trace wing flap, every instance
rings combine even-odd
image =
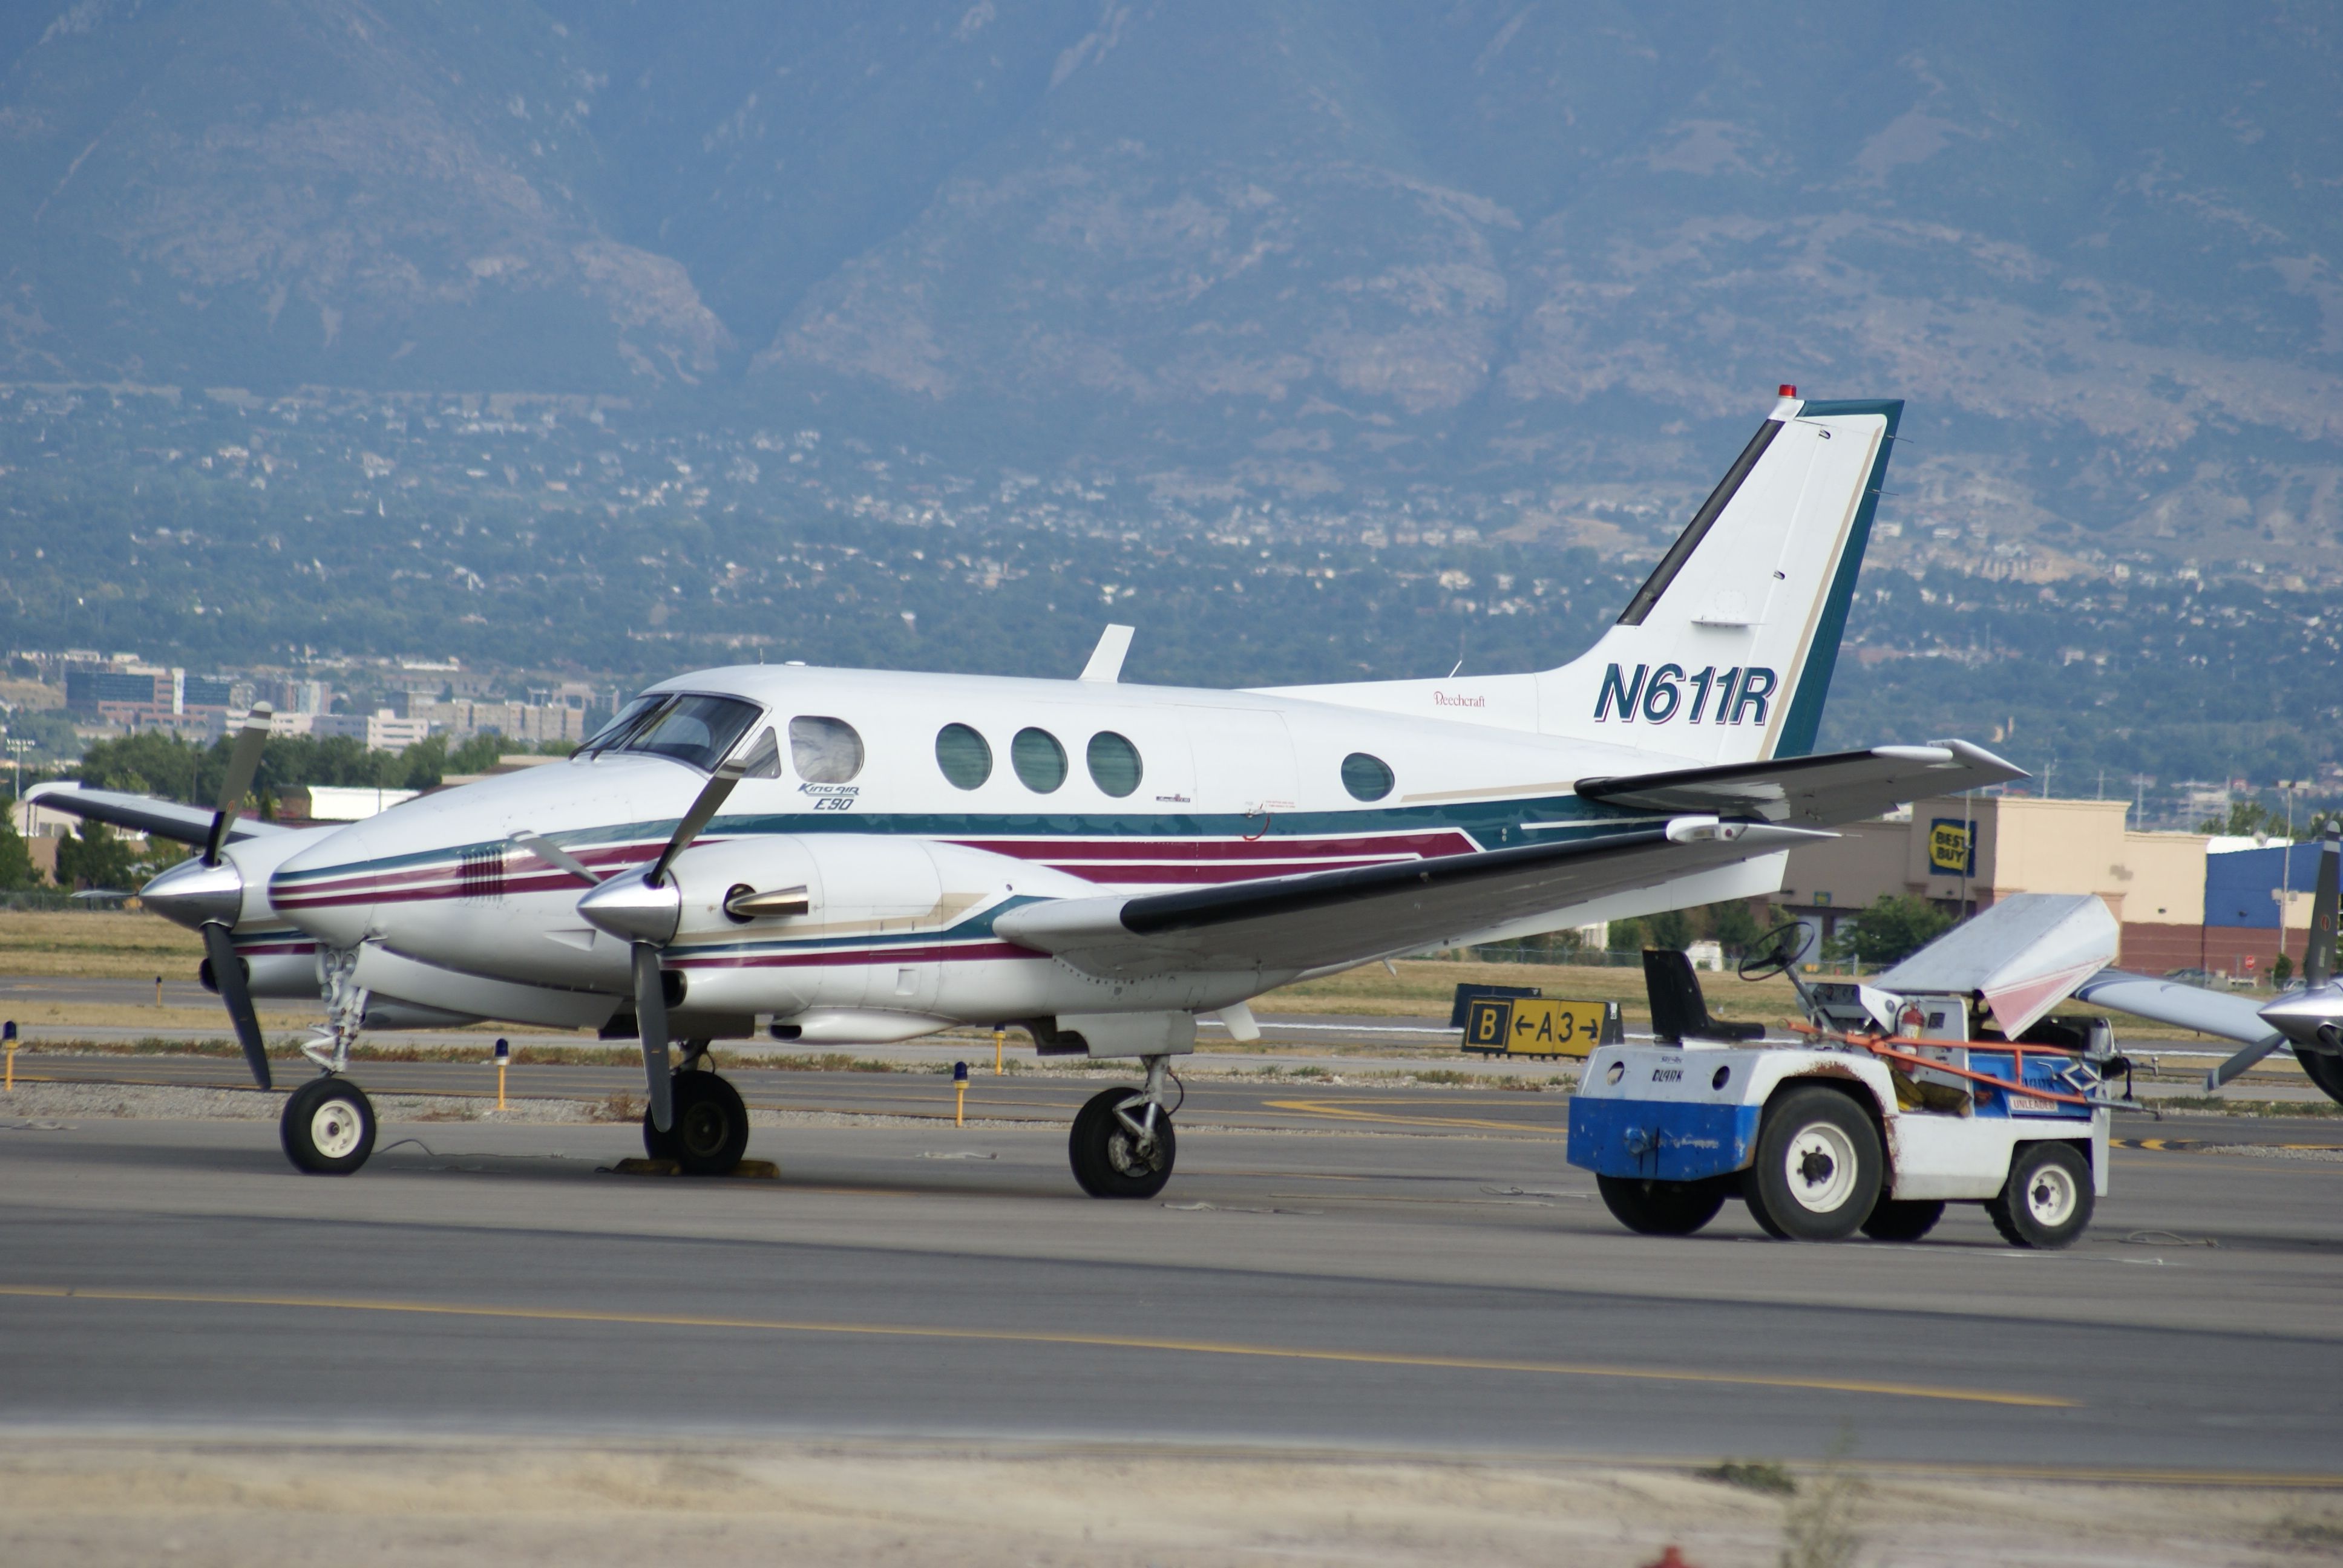
[[[191,845],[206,843],[215,814],[212,809],[186,805],[152,796],[84,788],[76,783],[60,781],[33,787],[25,791],[26,801],[87,819]],[[231,842],[290,830],[277,824],[241,818],[229,825],[226,837]]]
[[[1825,826],[1872,818],[1914,799],[1951,794],[2028,777],[2011,763],[1965,741],[1951,740],[1938,745],[1876,748],[1857,751],[1580,780],[1575,790],[1583,798],[1609,805],[1660,812],[1710,812],[1771,822]]]
[[[1064,900],[1027,905],[1001,915],[993,929],[1004,940],[1048,952],[1099,977],[1131,978],[1184,970],[1244,971],[1314,970],[1425,950],[1481,930],[1783,850],[1829,834],[1760,823],[1724,823],[1702,819],[1607,832],[1569,840],[1346,870],[1227,884],[1163,894]]]

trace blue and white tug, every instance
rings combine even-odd
[[[2026,1248],[2063,1248],[2082,1235],[2107,1183],[2110,1111],[2137,1107],[2105,1020],[2051,1020],[2046,1014],[2113,959],[2119,929],[2102,901],[2089,896],[2019,895],[2000,903],[1862,986],[1805,983],[1793,969],[1798,928],[1741,969],[1745,980],[1789,974],[1806,1016],[1795,1040],[1766,1039],[1762,1026],[1713,1020],[1682,953],[1646,952],[1655,1041],[1604,1045],[1589,1053],[1571,1110],[1568,1160],[1595,1172],[1605,1204],[1631,1231],[1686,1235],[1707,1224],[1729,1197],[1741,1197],[1758,1223],[1776,1238],[1918,1240],[1954,1201],[1982,1202],[2007,1241]]]

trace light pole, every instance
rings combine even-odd
[[[30,739],[10,737],[5,741],[14,769],[14,791],[11,809],[21,818],[23,799],[22,778],[22,759],[25,753],[34,749],[36,743]],[[29,836],[29,820],[19,820],[18,827],[19,836]]]

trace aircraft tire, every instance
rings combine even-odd
[[[1861,1226],[1864,1234],[1875,1240],[1888,1241],[1915,1241],[1924,1237],[1939,1222],[1946,1208],[1944,1201],[1899,1201],[1882,1197]]]
[[[2310,1081],[2331,1099],[2343,1104],[2343,1058],[2320,1054],[2306,1050],[2298,1050],[2298,1060]]]
[[[1984,1205],[1996,1230],[2012,1246],[2038,1250],[2057,1250],[2072,1244],[2087,1228],[2095,1210],[2093,1181],[2087,1161],[2070,1144],[2044,1140],[2019,1143],[2003,1191]]]
[[[1781,1092],[1767,1107],[1752,1170],[1744,1177],[1744,1192],[1754,1217],[1773,1235],[1794,1241],[1840,1241],[1855,1233],[1875,1205],[1882,1187],[1883,1156],[1876,1130],[1850,1096],[1829,1087],[1806,1086]]]
[[[370,1155],[376,1140],[376,1118],[369,1099],[358,1086],[345,1078],[327,1076],[307,1082],[289,1096],[280,1118],[280,1140],[287,1157],[297,1169],[310,1174],[347,1175],[361,1168]]]
[[[1681,1236],[1694,1233],[1715,1218],[1724,1203],[1728,1178],[1712,1178],[1699,1181],[1675,1181],[1597,1175],[1598,1189],[1608,1210],[1624,1225],[1639,1235]]]
[[[749,1133],[748,1110],[736,1090],[719,1075],[706,1071],[677,1072],[672,1079],[673,1125],[667,1138],[673,1151],[664,1157],[675,1160],[684,1175],[729,1176],[739,1167],[748,1144]],[[647,1120],[647,1146],[653,1135]]]
[[[1095,1198],[1146,1199],[1157,1195],[1170,1180],[1176,1160],[1176,1136],[1169,1111],[1159,1111],[1154,1150],[1142,1152],[1115,1113],[1118,1108],[1131,1097],[1133,1090],[1120,1086],[1096,1094],[1076,1114],[1070,1135],[1070,1161],[1076,1181],[1085,1192]]]

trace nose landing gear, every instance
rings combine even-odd
[[[1172,1116],[1178,1103],[1165,1104],[1164,1082],[1179,1083],[1168,1070],[1167,1057],[1146,1057],[1147,1078],[1143,1088],[1115,1087],[1093,1096],[1076,1115],[1070,1136],[1070,1160],[1076,1181],[1091,1197],[1146,1199],[1161,1191],[1171,1177],[1176,1159],[1176,1136]]]
[[[373,1150],[377,1122],[369,1099],[356,1084],[338,1077],[323,1077],[306,1083],[290,1096],[280,1118],[280,1140],[287,1158],[299,1170],[312,1174],[347,1175],[361,1168]]]

